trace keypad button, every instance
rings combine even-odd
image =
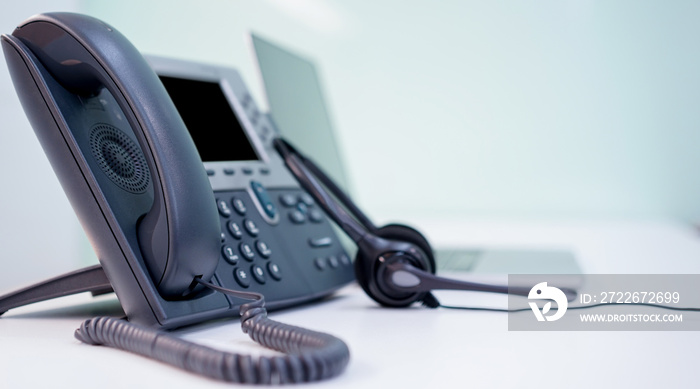
[[[259,240],[256,243],[256,248],[261,257],[265,258],[266,259],[270,257],[272,252],[268,245],[263,241]]]
[[[306,218],[304,214],[297,210],[293,211],[289,213],[289,218],[292,223],[297,224],[301,224],[305,222]]]
[[[323,237],[317,238],[309,238],[308,242],[311,247],[316,248],[329,247],[332,243],[332,238],[327,236]]]
[[[230,263],[234,265],[239,261],[240,257],[232,247],[228,245],[224,245],[222,248],[222,254],[226,260]]]
[[[257,265],[253,265],[251,268],[251,272],[253,276],[254,279],[261,284],[264,284],[266,281],[266,277],[263,268]]]
[[[250,285],[250,277],[248,273],[245,269],[240,268],[236,268],[233,272],[234,278],[237,283],[242,287],[247,289]]]
[[[328,258],[328,262],[331,268],[337,268],[339,265],[339,261],[337,257],[335,256],[331,256],[329,257]]]
[[[314,204],[314,200],[312,196],[311,196],[307,193],[301,193],[303,194],[299,195],[299,199],[300,201],[308,206],[310,206]]]
[[[259,234],[260,230],[259,229],[253,220],[249,219],[245,219],[244,222],[244,227],[247,232],[252,236],[255,237]]]
[[[314,259],[314,263],[315,267],[319,270],[323,270],[326,269],[327,264],[325,259],[320,257]]]
[[[225,217],[229,217],[230,216],[232,211],[228,204],[225,200],[217,200],[217,206],[220,214]]]
[[[212,169],[207,169],[206,172],[208,176],[213,176],[215,175],[215,171]]]
[[[224,170],[223,168],[224,174],[229,175],[234,175],[235,171],[234,169],[230,168],[225,168]]]
[[[270,169],[265,167],[261,168],[259,170],[262,175],[268,175],[270,173]]]
[[[281,280],[282,275],[278,265],[270,261],[267,265],[268,272],[273,279],[278,281]]]
[[[303,214],[305,214],[306,215],[308,211],[308,206],[304,203],[303,202],[297,204],[296,209]]]
[[[243,235],[242,231],[239,225],[235,221],[231,221],[227,223],[227,228],[230,234],[236,239],[241,239]]]
[[[255,256],[255,254],[252,248],[247,244],[243,242],[239,244],[239,252],[242,254],[243,258],[247,260],[252,262]]]
[[[244,167],[240,170],[246,175],[252,175],[253,173],[253,169],[249,167]]]
[[[310,221],[314,223],[319,223],[323,221],[323,213],[319,210],[315,208],[311,208],[308,213],[307,215]]]
[[[232,204],[234,209],[239,215],[243,216],[247,213],[247,209],[244,202],[240,198],[234,197],[231,201]]]
[[[284,207],[293,207],[296,205],[297,201],[295,196],[291,194],[282,194],[284,195],[280,195],[280,201]]]
[[[339,256],[339,260],[342,265],[347,266],[351,264],[351,261],[348,255],[344,253],[343,253]]]

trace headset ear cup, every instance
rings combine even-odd
[[[379,258],[373,257],[373,254],[369,254],[361,250],[358,250],[354,264],[356,276],[358,283],[369,296],[382,305],[393,307],[403,307],[411,305],[414,301],[421,301],[425,296],[427,292],[407,293],[402,296],[392,295],[388,294],[380,288],[378,289],[379,284],[376,273]],[[411,261],[413,265],[423,270],[431,273],[435,273],[435,262],[431,248],[427,240],[416,230],[408,226],[397,224],[391,224],[378,229],[375,233],[377,237],[388,240],[412,244],[424,253],[420,258],[415,258],[419,263]]]
[[[423,251],[429,263],[430,269],[422,269],[432,273],[436,273],[436,264],[432,248],[427,240],[420,232],[413,228],[402,224],[389,224],[380,228],[376,231],[376,235],[382,238],[397,241],[402,241],[414,244]]]

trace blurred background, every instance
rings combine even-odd
[[[496,220],[674,220],[690,224],[700,220],[700,180],[696,179],[700,160],[700,96],[699,1],[499,1],[455,1],[223,0],[122,0],[118,2],[63,0],[28,0],[4,5],[0,18],[0,33],[11,33],[15,25],[35,13],[61,10],[85,13],[103,19],[124,34],[144,53],[229,65],[239,69],[260,106],[266,106],[248,35],[251,30],[312,60],[317,64],[349,179],[357,201],[378,219],[434,218]],[[0,202],[1,291],[97,262],[19,104],[4,61],[0,61],[0,176],[3,182]]]

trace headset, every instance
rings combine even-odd
[[[529,288],[477,283],[456,280],[435,276],[436,266],[432,249],[427,239],[415,229],[407,225],[393,224],[377,227],[324,171],[287,141],[278,137],[273,143],[288,168],[306,191],[315,199],[331,218],[357,246],[358,250],[354,264],[356,278],[361,287],[370,297],[381,305],[389,307],[406,307],[416,302],[420,302],[427,307],[435,308],[441,306],[431,290],[458,290],[488,292],[528,296]],[[567,289],[563,290],[570,302],[575,298],[577,292]]]

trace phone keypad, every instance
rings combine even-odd
[[[216,201],[224,224],[226,232],[222,232],[222,256],[227,263],[234,266],[231,270],[234,279],[240,288],[249,288],[253,281],[262,285],[267,282],[269,272],[271,280],[280,281],[282,277],[282,272],[279,265],[269,260],[273,253],[269,245],[263,240],[258,238],[261,231],[255,220],[250,216],[248,206],[242,196],[222,196]],[[257,264],[261,259],[268,263]]]
[[[224,191],[216,192],[222,230],[221,256],[222,260],[217,270],[220,281],[224,287],[240,288],[263,293],[269,300],[293,298],[297,295],[307,295],[315,291],[328,290],[348,282],[354,278],[350,259],[342,248],[323,212],[313,198],[299,189],[281,189],[269,190],[256,182],[250,185],[254,191]],[[266,203],[276,213],[280,213],[279,222],[271,223],[264,216],[269,214],[267,209],[257,209],[254,199],[258,200],[264,208]]]

